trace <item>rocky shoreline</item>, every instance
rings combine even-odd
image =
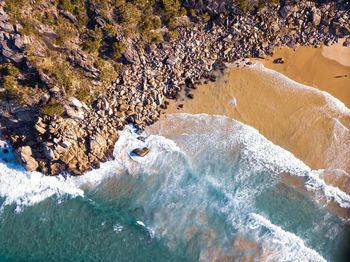
[[[255,13],[244,13],[237,11],[223,16],[220,10],[226,7],[217,5],[213,11],[218,13],[216,19],[207,23],[200,23],[190,28],[185,26],[179,28],[179,37],[177,41],[142,46],[137,37],[129,41],[123,56],[127,62],[121,66],[119,78],[89,106],[73,97],[68,97],[60,88],[51,88],[48,95],[63,101],[65,113],[61,117],[44,115],[25,108],[13,108],[10,116],[1,118],[2,135],[13,144],[15,156],[28,171],[38,170],[48,175],[56,175],[62,173],[81,175],[86,171],[99,166],[100,162],[106,161],[110,157],[119,132],[126,124],[133,124],[140,129],[155,122],[167,106],[167,99],[176,99],[183,88],[188,96],[192,98],[191,90],[204,81],[215,81],[217,71],[224,70],[225,64],[244,58],[256,57],[263,58],[272,54],[275,47],[282,46],[295,47],[299,45],[309,45],[317,47],[322,44],[331,45],[341,38],[350,38],[350,7],[348,1],[338,1],[319,5],[309,1],[299,1],[295,4],[288,4],[281,6],[267,6]],[[2,11],[0,15],[0,26],[5,33],[0,34],[0,39],[2,55],[0,59],[14,61],[26,56],[24,51],[20,49],[21,41],[26,41],[25,37],[17,32],[18,25],[12,25],[6,17],[6,13]],[[72,55],[72,59],[85,70],[93,74],[97,70],[89,65],[89,58],[78,52]],[[185,16],[182,23],[190,23]],[[43,95],[42,100],[50,99],[47,95]],[[40,75],[45,82],[45,73]]]

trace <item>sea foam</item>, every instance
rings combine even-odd
[[[62,176],[54,177],[45,176],[38,172],[26,172],[22,167],[5,164],[0,162],[0,197],[4,199],[0,211],[2,211],[5,206],[15,204],[16,206],[15,212],[20,212],[24,206],[29,206],[34,205],[50,197],[55,196],[59,198],[65,195],[68,195],[72,197],[84,196],[84,192],[73,183],[66,181]]]
[[[104,186],[103,182],[110,178],[117,179],[122,176],[129,176],[129,180],[137,181],[135,191],[128,192],[135,206],[141,206],[145,216],[136,223],[147,230],[150,237],[163,237],[170,248],[182,241],[186,244],[195,236],[201,239],[198,247],[202,253],[209,248],[221,249],[228,254],[234,240],[231,230],[235,231],[244,228],[256,237],[268,249],[270,243],[274,243],[273,250],[279,255],[283,254],[284,261],[289,261],[288,257],[293,259],[298,258],[302,261],[325,261],[317,252],[307,247],[297,235],[285,231],[279,226],[273,224],[266,218],[254,212],[254,199],[266,190],[278,183],[279,173],[307,177],[305,186],[308,190],[320,192],[329,200],[334,200],[344,207],[348,206],[349,196],[338,189],[325,184],[316,171],[313,171],[289,152],[275,145],[261,135],[254,128],[223,116],[177,114],[168,116],[166,120],[159,121],[159,129],[149,131],[152,135],[143,134],[146,141],[140,141],[132,126],[128,126],[120,133],[120,137],[115,146],[114,155],[115,159],[102,164],[101,168],[89,172],[83,177],[46,177],[36,172],[29,173],[20,168],[11,168],[4,163],[0,163],[0,197],[4,199],[2,207],[13,204],[17,206],[16,211],[21,211],[24,206],[38,203],[49,197],[66,195],[74,197],[84,195],[84,190]],[[130,153],[133,149],[146,146],[150,149],[150,153],[144,157],[131,157]],[[220,174],[220,160],[229,163]],[[226,224],[216,223],[218,218],[227,220]],[[216,233],[223,242],[214,241]],[[112,228],[117,232],[119,228]]]
[[[270,255],[268,255],[268,261],[276,261],[285,262],[289,261],[308,262],[325,262],[326,260],[319,254],[314,250],[305,246],[304,241],[293,233],[288,232],[284,230],[280,227],[275,225],[270,221],[264,217],[260,215],[255,213],[251,213],[248,217],[246,227],[251,230],[256,234],[260,241],[266,241]]]

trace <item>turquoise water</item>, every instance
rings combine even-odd
[[[348,261],[350,248],[350,233],[347,220],[330,211],[326,203],[333,201],[335,195],[342,197],[337,205],[348,206],[348,196],[330,187],[320,187],[315,173],[289,153],[275,146],[252,129],[228,118],[203,115],[177,115],[168,118],[151,132],[158,135],[151,135],[143,142],[137,139],[131,128],[124,130],[115,148],[115,160],[103,164],[100,169],[92,171],[78,179],[70,178],[66,181],[41,180],[39,187],[33,176],[11,166],[1,165],[0,190],[2,209],[0,217],[0,261],[207,261],[224,258],[233,261]],[[143,144],[150,148],[150,154],[143,158],[129,157],[130,150]],[[307,186],[301,188],[291,184],[283,176],[293,175]],[[306,190],[311,182],[316,191]],[[13,181],[5,178],[12,174]]]

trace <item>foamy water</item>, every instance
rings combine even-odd
[[[4,140],[0,144],[0,158],[5,160],[0,162],[0,260],[13,261],[208,261],[216,259],[225,259],[237,261],[348,261],[350,234],[348,217],[350,205],[350,196],[338,188],[332,179],[339,176],[341,182],[347,175],[349,144],[348,118],[350,111],[343,103],[328,94],[297,83],[257,63],[244,70],[264,79],[256,86],[252,82],[252,93],[257,100],[248,99],[250,92],[244,80],[234,90],[244,90],[242,96],[238,93],[224,93],[224,97],[218,96],[217,104],[209,108],[242,119],[246,124],[228,117],[211,114],[178,114],[168,115],[145,132],[143,142],[129,125],[121,132],[114,151],[114,160],[103,163],[99,169],[93,170],[80,177],[47,177],[37,172],[27,172],[15,162],[11,148]],[[151,150],[146,157],[129,156],[132,149],[145,146]],[[282,148],[283,143],[274,144],[250,124],[260,129],[275,142],[290,140],[295,146]],[[323,168],[312,170],[304,161]],[[297,146],[308,151],[305,155],[296,150]],[[269,96],[269,104],[265,103],[265,96]],[[306,157],[302,160],[297,158],[298,154]],[[295,102],[286,100],[296,98],[300,101]],[[285,103],[292,107],[279,107]],[[323,180],[332,181],[333,186]],[[275,105],[270,102],[276,97]]]
[[[104,245],[112,241],[121,246],[98,256],[109,262],[123,250],[123,243],[127,243],[128,260],[140,261],[135,253],[141,246],[146,247],[149,253],[143,260],[149,261],[166,253],[169,261],[204,261],[227,257],[233,259],[253,257],[258,260],[279,261],[323,261],[344,256],[342,245],[347,222],[334,215],[323,204],[336,201],[340,206],[349,207],[349,196],[338,189],[327,185],[318,176],[318,171],[313,171],[289,152],[271,143],[253,128],[223,116],[178,114],[169,116],[148,130],[151,135],[144,134],[145,142],[139,140],[131,127],[127,127],[121,134],[114,151],[115,160],[102,164],[100,169],[94,170],[79,178],[45,177],[38,173],[28,173],[5,164],[1,164],[0,193],[2,201],[2,224],[7,224],[9,220],[19,221],[33,212],[38,213],[44,223],[39,231],[51,230],[52,239],[56,239],[60,234],[49,225],[62,225],[68,240],[78,233],[80,241],[91,248],[90,252],[96,252],[96,248],[106,249],[98,244],[92,245],[89,225],[94,224],[95,237],[106,239]],[[282,184],[281,173],[305,178],[305,188],[313,192],[310,197]],[[52,254],[52,258],[70,261],[69,253],[74,251],[76,246],[64,245]],[[150,153],[144,158],[129,156],[131,149],[143,146],[150,147]],[[3,252],[11,254],[11,239],[0,238],[0,243],[4,243],[5,250],[0,248],[0,257]],[[32,231],[37,229],[35,225],[23,228],[15,223],[12,230]],[[75,224],[77,229],[81,226],[85,230],[73,232],[69,224],[72,218],[82,224]],[[39,241],[37,253],[46,252],[45,242]],[[0,233],[10,230],[0,226]],[[15,212],[19,214],[11,214],[12,207]],[[87,262],[91,256],[84,256]]]

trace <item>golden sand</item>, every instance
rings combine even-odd
[[[281,73],[296,81],[319,89],[327,92],[336,97],[344,103],[350,108],[350,47],[344,47],[343,44],[344,40],[340,40],[338,43],[329,47],[325,46],[320,48],[300,47],[295,50],[288,48],[283,48],[277,49],[273,57],[262,61],[265,66]],[[285,60],[285,64],[274,64],[273,60],[281,57]]]
[[[350,86],[350,56],[345,56],[350,49],[338,45],[329,48],[325,47],[318,49],[301,47],[295,51],[284,48],[277,51],[275,57],[263,62],[265,66],[259,62],[252,66],[234,67],[229,68],[216,82],[203,85],[192,91],[195,99],[188,99],[183,94],[177,102],[171,101],[166,113],[189,113],[194,114],[205,113],[213,115],[225,115],[249,125],[255,128],[269,140],[294,154],[312,169],[325,169],[321,176],[327,184],[333,185],[350,194],[350,139]],[[258,246],[243,238],[236,241],[233,248],[233,252],[251,251],[251,256],[243,257],[242,261],[250,261],[258,258],[263,261],[266,253],[262,253]],[[291,187],[303,194],[308,196],[312,193],[305,190],[303,177],[298,177],[281,174],[280,190],[287,190]],[[335,202],[331,202],[326,207],[341,217],[349,218],[348,210],[340,208]],[[220,256],[220,251],[207,250],[220,258],[216,261],[232,261],[231,257]],[[273,64],[272,60],[278,57],[284,57],[285,63],[281,65]],[[348,106],[342,104],[339,99]]]
[[[260,62],[252,66],[229,69],[217,82],[201,86],[193,92],[194,96],[193,100],[183,98],[170,104],[167,113],[189,113],[194,114],[203,113],[229,116],[255,128],[272,142],[284,148],[292,153],[313,169],[342,169],[350,174],[350,110],[337,100],[325,92],[321,92],[316,89],[299,84],[274,71],[265,68]],[[350,193],[350,187],[344,190]],[[182,104],[182,108],[177,107]]]

